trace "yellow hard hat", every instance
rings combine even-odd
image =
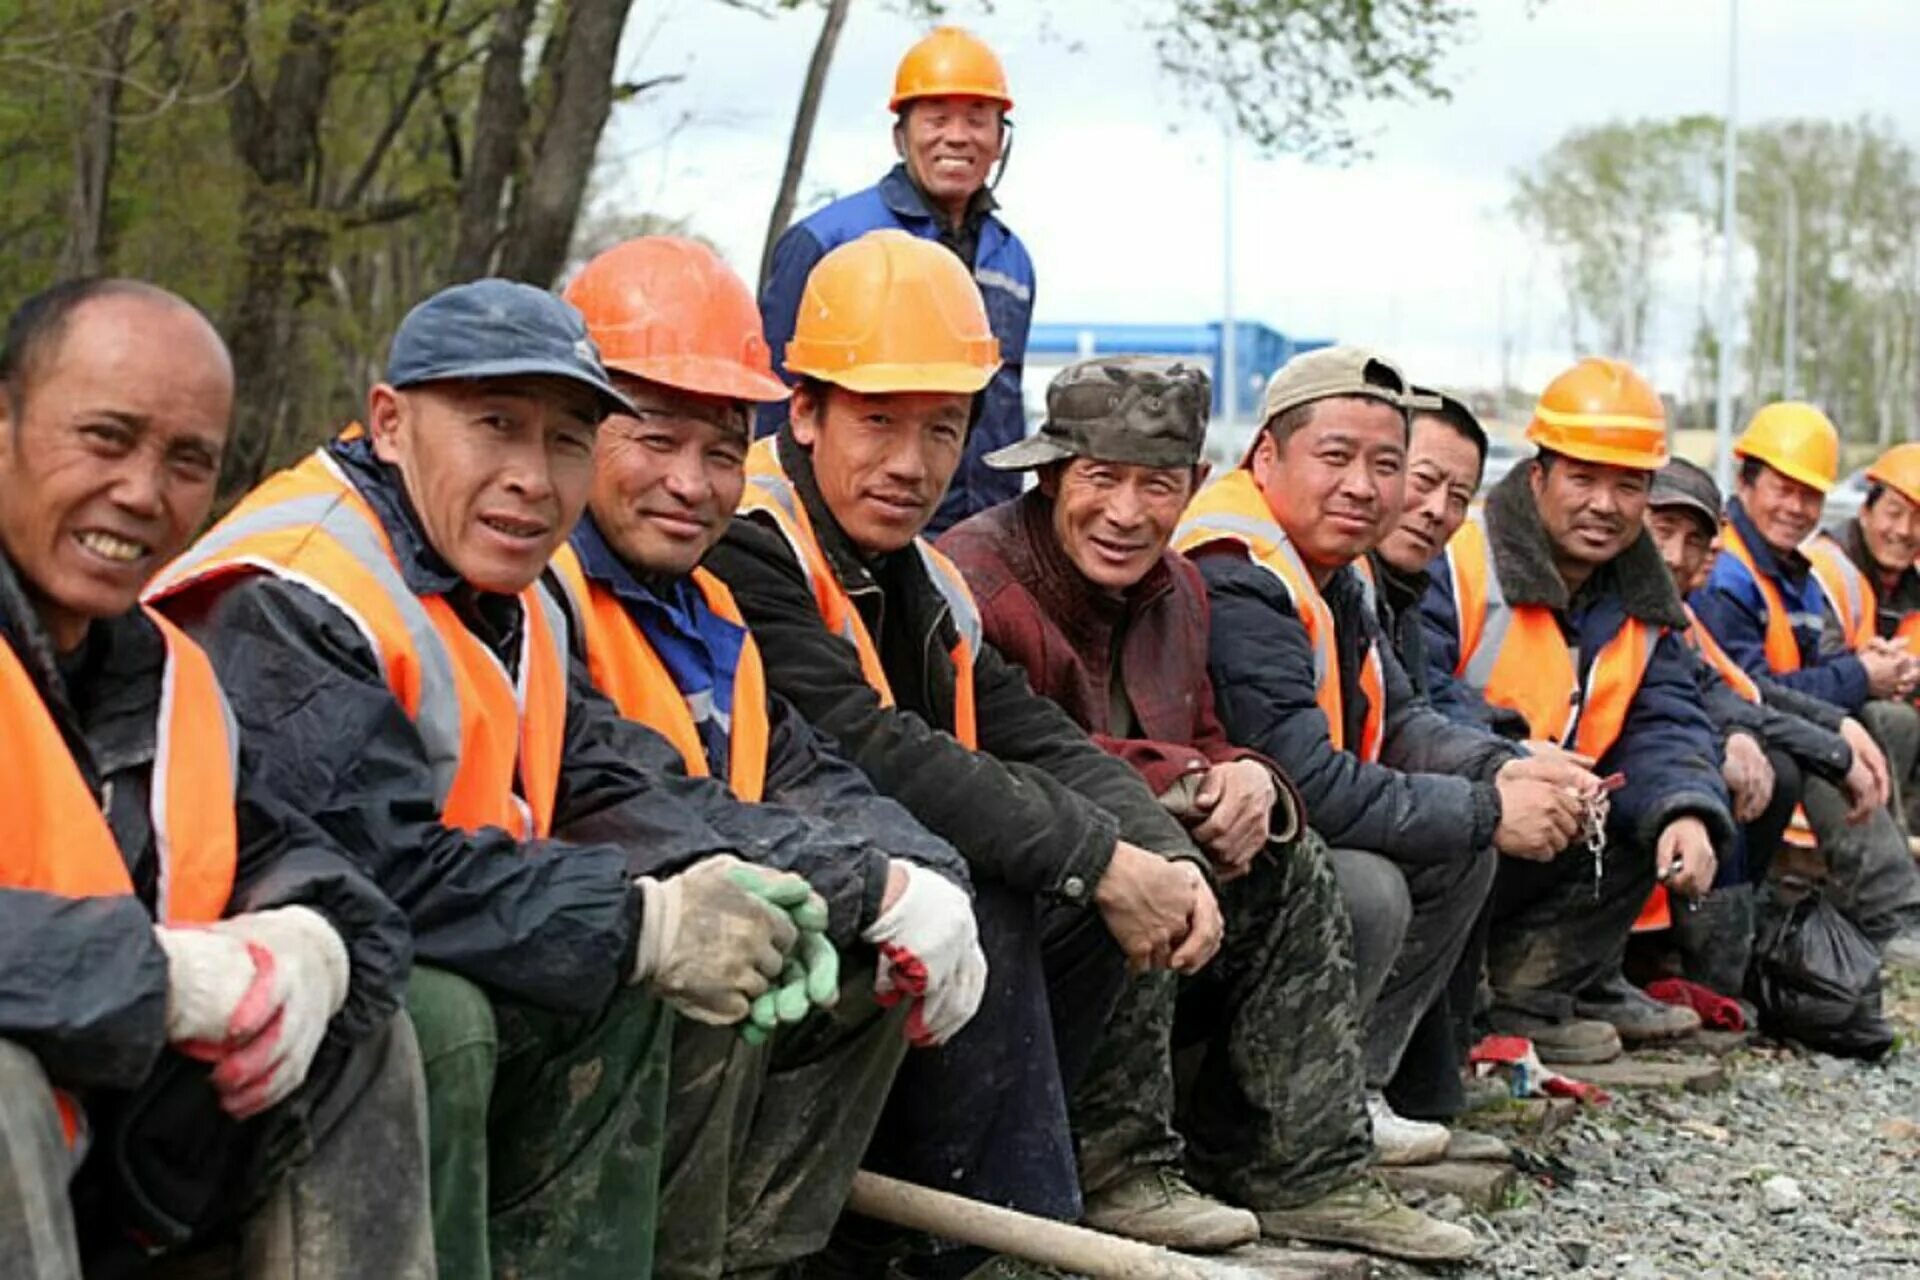
[[[1833,487],[1838,477],[1839,435],[1831,420],[1817,407],[1803,402],[1785,401],[1767,404],[1754,415],[1732,448],[1735,457],[1756,459],[1785,476],[1825,494]]]
[[[940,244],[897,229],[874,230],[829,252],[814,268],[806,281],[793,336],[785,350],[786,370],[862,393],[929,392],[976,393],[986,385],[1000,365],[1000,353],[977,284],[957,256]]]
[[[1665,408],[1656,391],[1625,361],[1589,356],[1562,372],[1541,393],[1525,438],[1542,449],[1588,462],[1649,471],[1657,470],[1668,461]]]
[[[1920,442],[1911,442],[1896,446],[1877,459],[1867,471],[1866,478],[1871,482],[1886,486],[1898,493],[1909,502],[1920,505]]]
[[[1002,64],[989,46],[965,30],[955,26],[943,26],[935,29],[906,52],[897,69],[889,110],[897,113],[905,102],[928,97],[976,97],[997,102],[1004,111],[1011,111],[1013,104]]]

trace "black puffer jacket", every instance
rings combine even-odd
[[[1089,903],[1119,838],[1205,866],[1205,861],[1128,765],[1100,750],[1055,704],[1033,693],[1021,671],[984,644],[973,669],[980,751],[967,750],[946,729],[954,723],[955,672],[948,654],[957,636],[949,610],[912,550],[865,563],[830,516],[814,485],[810,459],[783,428],[777,445],[830,561],[877,643],[898,705],[885,708],[862,676],[854,649],[823,625],[800,566],[782,537],[752,517],[737,519],[706,565],[726,581],[759,641],[771,687],[790,700],[887,794],[958,849],[976,874],[1075,903]]]
[[[92,625],[84,647],[72,660],[57,659],[6,558],[0,556],[0,643],[8,644],[31,675],[94,795],[103,798],[108,823],[126,859],[136,893],[130,897],[67,898],[19,889],[0,889],[0,1035],[32,1051],[55,1084],[73,1088],[131,1089],[149,1077],[166,1046],[168,963],[151,930],[158,862],[150,814],[150,789],[166,642],[141,611]],[[347,1000],[329,1027],[328,1045],[344,1045],[363,1037],[396,1010],[412,954],[404,919],[324,834],[259,784],[262,743],[243,734],[238,774],[236,878],[228,915],[297,904],[325,915],[346,943],[352,970]]]
[[[870,907],[876,849],[864,838],[774,805],[744,805],[713,779],[688,777],[676,749],[655,732],[622,718],[573,661],[553,839],[520,842],[496,827],[470,833],[441,824],[428,758],[415,726],[388,688],[376,655],[348,617],[307,588],[265,574],[222,582],[168,601],[168,608],[209,650],[244,727],[264,744],[260,781],[300,806],[345,846],[410,919],[420,960],[461,974],[498,993],[559,1012],[589,1012],[601,1007],[631,967],[640,910],[633,874],[670,875],[713,853],[733,853],[750,862],[801,871],[828,899],[836,941],[851,939]],[[517,661],[520,608],[516,599],[482,594],[463,584],[424,538],[395,471],[375,459],[364,441],[334,442],[329,453],[378,512],[412,590],[445,598],[511,671]]]
[[[1318,704],[1312,646],[1284,584],[1233,544],[1202,547],[1196,557],[1214,609],[1210,667],[1228,737],[1276,759],[1298,785],[1314,828],[1331,844],[1373,851],[1400,862],[1421,863],[1457,856],[1462,845],[1476,849],[1490,845],[1502,811],[1492,777],[1519,750],[1484,730],[1452,722],[1421,699],[1389,642],[1380,634],[1380,619],[1352,568],[1332,576],[1323,594],[1334,619],[1341,675],[1345,741],[1359,742],[1368,704],[1359,682],[1364,646],[1379,640],[1386,694],[1381,758],[1377,764],[1331,746],[1327,717]]]

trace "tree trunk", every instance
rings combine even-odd
[[[830,0],[809,64],[795,116],[780,184],[770,216],[757,278],[764,283],[771,269],[773,249],[791,221],[810,146],[811,138],[831,63],[850,5],[850,0]]]
[[[536,100],[545,109],[526,179],[515,193],[514,210],[498,273],[547,288],[562,270],[589,180],[598,143],[613,104],[613,79],[620,38],[632,0],[571,0],[563,8],[550,35],[552,57],[544,57]]]
[[[461,185],[456,246],[451,268],[452,281],[468,280],[489,274],[500,237],[502,199],[514,167],[518,143],[526,122],[527,108],[523,77],[525,47],[535,14],[537,0],[502,0],[493,21],[466,170]]]
[[[59,276],[67,278],[101,274],[109,254],[108,206],[117,140],[117,117],[128,55],[139,14],[131,6],[114,19],[104,35],[105,61],[86,96],[84,116],[73,136],[74,167],[69,206],[68,233],[60,256]]]

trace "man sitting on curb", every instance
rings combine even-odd
[[[1188,983],[1177,1026],[1154,1025],[1153,983],[1130,991],[1074,1104],[1088,1223],[1177,1245],[1191,1232],[1154,1193],[1161,1178],[1179,1176],[1184,1142],[1173,1126],[1173,1047],[1205,1044],[1205,1064],[1183,1124],[1186,1163],[1204,1188],[1256,1211],[1266,1234],[1340,1243],[1413,1260],[1455,1260],[1473,1252],[1472,1233],[1399,1206],[1364,1174],[1371,1147],[1385,1164],[1441,1155],[1429,1132],[1376,1108],[1369,1144],[1349,924],[1323,845],[1302,827],[1300,802],[1277,765],[1228,741],[1215,713],[1207,667],[1208,617],[1205,589],[1192,565],[1169,549],[1174,527],[1206,470],[1200,462],[1210,398],[1207,375],[1191,365],[1145,356],[1115,356],[1069,365],[1048,387],[1048,418],[1037,436],[989,456],[989,465],[1010,471],[1040,468],[1039,487],[953,528],[941,540],[979,599],[988,643],[1024,667],[1036,691],[1057,701],[1102,747],[1132,764],[1215,863],[1229,938],[1220,962]]]
[[[410,919],[421,961],[408,994],[426,1065],[436,1247],[442,1279],[515,1274],[588,1277],[646,1274],[652,1262],[672,1015],[730,1025],[779,982],[773,1009],[793,1017],[836,991],[827,905],[797,876],[766,868],[796,867],[857,896],[839,868],[866,863],[868,843],[783,809],[742,804],[711,778],[691,777],[668,739],[620,717],[568,655],[566,615],[534,585],[587,503],[598,422],[634,407],[612,388],[577,312],[549,292],[486,279],[445,290],[412,309],[394,337],[385,381],[370,391],[366,429],[351,428],[291,469],[268,478],[164,575],[167,606],[195,627],[228,684],[243,728],[266,743],[261,780],[336,834]]]
[[[763,658],[724,585],[697,565],[727,529],[744,487],[752,407],[789,394],[771,370],[752,294],[709,247],[683,238],[646,237],[621,244],[587,263],[565,294],[580,309],[616,388],[635,406],[601,423],[589,506],[548,578],[572,612],[573,631],[597,685],[625,715],[662,733],[678,747],[688,772],[721,778],[742,801],[786,804],[866,834],[873,845],[828,872],[848,891],[827,893],[835,912],[827,933],[850,963],[836,1008],[757,1044],[723,1028],[682,1025],[675,1033],[656,1277],[726,1276],[794,1261],[824,1246],[908,1043],[943,1043],[972,1017],[986,979],[960,857],[825,745],[785,699],[766,691]],[[883,1016],[872,995],[897,1005]]]
[[[1466,682],[1488,702],[1520,713],[1529,739],[1563,744],[1622,781],[1604,826],[1591,808],[1580,840],[1556,859],[1540,863],[1504,862],[1493,896],[1488,963],[1495,1029],[1530,1035],[1545,1059],[1599,1061],[1623,1041],[1666,1040],[1698,1028],[1697,1014],[1655,1001],[1626,982],[1620,967],[1630,930],[1656,882],[1688,899],[1706,894],[1735,831],[1718,765],[1722,753],[1701,701],[1693,660],[1681,639],[1689,622],[1642,521],[1652,474],[1666,461],[1664,408],[1654,390],[1624,363],[1588,358],[1560,375],[1543,392],[1526,435],[1540,453],[1493,488],[1482,516],[1464,524],[1448,546],[1448,572],[1436,572],[1426,606],[1432,662]]]
[[[978,1016],[945,1046],[907,1055],[867,1161],[871,1169],[1054,1218],[1078,1219],[1081,1208],[1065,1105],[1125,980],[1125,964],[1197,972],[1218,948],[1222,923],[1201,854],[1127,765],[1101,752],[1057,706],[1038,696],[980,634],[977,608],[953,565],[919,538],[964,452],[971,399],[989,380],[999,358],[977,287],[950,251],[899,231],[875,231],[827,253],[810,276],[785,365],[801,378],[786,426],[750,451],[744,511],[707,563],[728,584],[760,646],[770,683],[890,796],[967,858],[990,978]],[[963,1250],[904,1261],[907,1274],[945,1276],[1014,1265]]]
[[[395,1016],[410,954],[403,918],[296,809],[259,786],[261,743],[237,731],[211,664],[191,639],[137,604],[141,590],[207,515],[229,430],[234,380],[229,355],[211,325],[185,300],[139,281],[107,279],[62,283],[27,300],[9,319],[0,358],[0,756],[9,771],[0,878],[0,1275],[27,1280],[133,1273],[152,1259],[242,1227],[248,1277],[431,1277],[418,1055],[407,1020]]]
[[[1908,652],[1920,658],[1920,558],[1920,443],[1911,442],[1892,447],[1867,469],[1868,493],[1859,514],[1836,529],[1833,535],[1870,586],[1871,598],[1862,602],[1866,630],[1882,638],[1900,643]]]

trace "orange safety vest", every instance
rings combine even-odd
[[[1861,650],[1877,633],[1877,602],[1871,583],[1838,542],[1826,533],[1817,533],[1800,548],[1810,563],[1811,571],[1839,625],[1849,650]]]
[[[739,513],[765,513],[787,542],[806,577],[821,618],[827,628],[855,649],[865,681],[876,691],[884,707],[896,704],[878,649],[856,607],[827,560],[798,491],[780,463],[774,437],[764,437],[749,449],[746,468],[747,485]],[[958,638],[948,653],[955,669],[955,737],[969,748],[979,748],[975,708],[974,661],[982,646],[982,623],[978,608],[960,570],[942,553],[917,536],[912,544],[955,622]]]
[[[1252,561],[1275,576],[1286,590],[1307,633],[1314,657],[1316,701],[1327,719],[1329,739],[1336,750],[1346,750],[1344,707],[1335,623],[1330,609],[1249,471],[1239,468],[1202,489],[1190,502],[1175,533],[1172,546],[1186,555],[1213,543],[1231,542],[1244,548]],[[1382,743],[1386,696],[1383,665],[1377,638],[1366,648],[1359,685],[1367,701],[1360,740],[1353,752],[1363,760],[1378,761]],[[1357,571],[1371,611],[1372,582],[1366,570]]]
[[[167,925],[205,924],[222,918],[232,894],[237,854],[234,802],[238,735],[211,665],[203,651],[172,624],[150,611],[166,646],[149,802],[158,869],[154,918]],[[10,771],[5,839],[0,839],[0,886],[74,898],[131,895],[134,890],[125,858],[105,817],[34,682],[10,645],[0,640],[0,755]],[[72,1095],[56,1090],[56,1100],[68,1146],[78,1143],[83,1115]]]
[[[1772,671],[1778,675],[1801,670],[1801,658],[1787,605],[1776,583],[1758,568],[1755,558],[1732,521],[1726,521],[1722,527],[1723,549],[1743,565],[1758,587],[1767,609],[1764,655]]]
[[[644,632],[613,591],[589,580],[573,546],[564,544],[551,563],[576,633],[580,635],[593,681],[626,718],[646,725],[666,737],[680,753],[690,775],[709,776],[711,771],[694,714]],[[763,799],[769,736],[765,674],[757,646],[749,630],[745,636],[734,673],[726,783],[738,798],[751,804]],[[691,576],[708,607],[723,620],[746,629],[730,590],[712,573],[696,567]]]
[[[1520,712],[1533,737],[1555,741],[1598,760],[1616,743],[1651,658],[1660,631],[1631,616],[1591,661],[1586,689],[1581,692],[1572,652],[1553,610],[1541,605],[1512,605],[1504,599],[1482,517],[1474,517],[1462,524],[1445,551],[1458,619],[1459,657],[1453,672],[1494,704]]]
[[[517,680],[441,596],[417,596],[408,586],[379,516],[322,449],[293,467],[268,478],[157,579],[148,596],[158,600],[206,582],[252,572],[266,572],[314,592],[345,614],[367,640],[384,670],[389,688],[418,728],[433,773],[442,823],[467,830],[498,826],[520,840],[550,835],[559,778],[567,702],[565,611],[535,586],[519,593],[524,614]]]

